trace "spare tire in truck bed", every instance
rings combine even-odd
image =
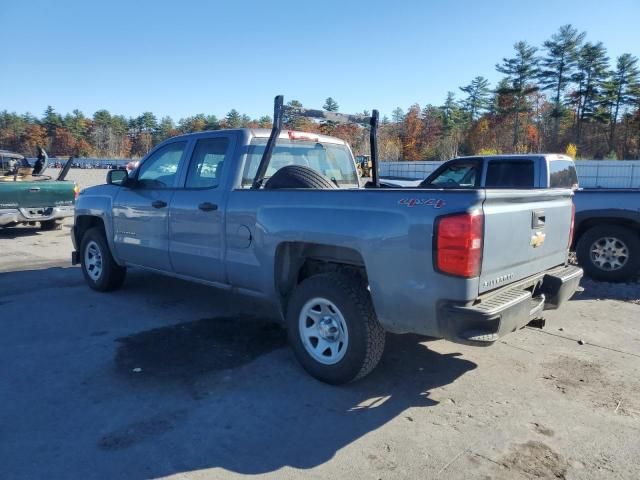
[[[264,189],[271,189],[300,188],[313,189],[337,189],[336,185],[327,178],[313,169],[309,167],[298,165],[288,165],[277,170],[274,175],[269,178],[265,184]]]

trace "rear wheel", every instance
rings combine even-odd
[[[587,230],[580,238],[576,247],[576,254],[579,263],[590,277],[598,280],[616,282],[626,281],[635,276],[640,268],[640,239],[637,233],[624,227],[616,225],[600,225]]]
[[[40,222],[40,229],[44,231],[61,230],[63,224],[61,220],[48,220],[46,221]]]
[[[336,273],[324,273],[306,279],[295,290],[289,303],[287,318],[289,339],[297,359],[308,373],[321,381],[332,384],[342,384],[362,378],[372,371],[382,356],[385,340],[385,332],[377,320],[369,293],[364,282],[358,276]]]
[[[104,231],[101,228],[95,227],[88,230],[84,235],[81,242],[80,254],[82,271],[85,279],[91,288],[98,291],[111,291],[120,288],[124,281],[126,274],[126,268],[119,266],[115,261],[112,256],[105,237]]]

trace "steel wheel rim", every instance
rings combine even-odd
[[[593,242],[590,248],[590,257],[595,266],[606,271],[613,271],[618,270],[624,267],[628,261],[629,257],[629,251],[627,245],[617,237],[602,237]]]
[[[306,302],[300,311],[299,320],[299,332],[302,343],[307,353],[316,361],[325,365],[332,365],[341,361],[348,348],[349,337],[347,325],[342,314],[335,304],[324,298],[316,297]]]
[[[84,269],[92,280],[97,281],[100,277],[103,269],[102,258],[102,254],[99,245],[93,240],[86,245],[84,256]]]

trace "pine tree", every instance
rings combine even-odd
[[[398,124],[403,122],[405,117],[404,111],[399,107],[395,108],[397,109],[394,109],[391,115],[391,119],[392,123],[394,123]]]
[[[173,119],[169,116],[164,116],[160,121],[154,133],[155,143],[158,143],[174,135],[175,135],[175,125]]]
[[[634,92],[639,81],[640,77],[640,72],[637,66],[638,58],[630,54],[626,53],[617,58],[616,70],[612,72],[610,78],[605,84],[604,100],[609,114],[609,150],[613,151],[615,147],[615,138],[616,128],[620,112],[628,106],[632,105],[634,101]]]
[[[238,111],[234,109],[232,109],[232,110],[228,112],[225,118],[227,125],[228,128],[240,128],[242,124],[242,117]]]
[[[537,86],[531,85],[531,82],[538,76],[538,59],[536,56],[537,48],[529,45],[523,41],[519,41],[514,46],[517,55],[512,58],[503,58],[502,64],[497,64],[495,69],[499,72],[507,75],[507,79],[508,89],[498,93],[507,94],[512,94],[514,98],[514,104],[511,110],[514,116],[513,139],[512,145],[515,149],[519,142],[519,121],[520,113],[529,111],[526,102],[526,96],[538,90]]]
[[[332,97],[328,97],[325,101],[324,106],[323,104],[323,109],[330,112],[337,112],[339,108],[338,104],[337,103]]]
[[[220,123],[218,119],[215,115],[209,115],[205,117],[205,130],[219,130],[220,128]]]
[[[49,105],[46,109],[43,116],[42,121],[42,125],[46,128],[48,137],[54,138],[55,133],[55,129],[62,126],[63,122],[60,114],[56,113],[53,107]]]
[[[568,24],[561,27],[557,33],[552,35],[550,40],[545,41],[543,45],[547,54],[540,60],[541,68],[539,74],[540,86],[542,90],[552,91],[554,107],[552,114],[554,121],[552,137],[552,143],[554,147],[558,144],[559,121],[563,111],[562,105],[563,96],[574,72],[578,59],[578,50],[583,41],[586,34],[585,32],[579,33],[572,25]]]
[[[601,90],[606,79],[609,65],[609,59],[606,54],[606,50],[601,41],[595,44],[588,42],[578,51],[578,59],[576,71],[571,79],[578,85],[575,94],[577,104],[576,115],[576,144],[580,152],[584,122],[594,117],[596,113],[598,105],[598,100],[601,94]]]
[[[468,113],[470,122],[472,122],[476,120],[480,113],[488,109],[490,104],[490,94],[489,81],[482,76],[478,76],[473,79],[469,85],[463,87],[459,87],[461,91],[465,92],[467,95],[466,99],[462,102],[464,110]]]

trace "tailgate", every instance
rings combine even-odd
[[[35,181],[31,182],[9,182],[20,186],[19,199],[19,208],[69,206],[74,204],[74,183],[66,181]]]
[[[572,210],[572,192],[568,190],[486,190],[486,198],[483,206],[485,226],[482,265],[479,286],[479,294],[533,275],[566,262],[571,224]]]

